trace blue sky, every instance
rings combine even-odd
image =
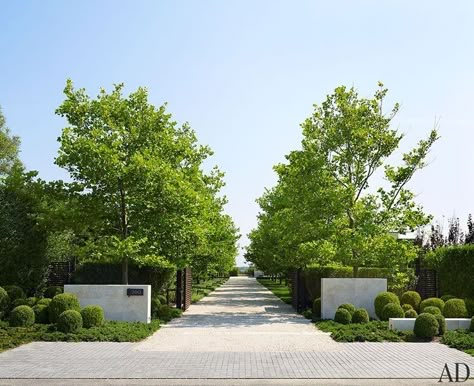
[[[22,158],[28,168],[39,170],[41,177],[48,179],[66,178],[66,174],[53,164],[58,147],[56,140],[65,122],[53,112],[62,100],[62,93],[67,77],[96,96],[99,87],[110,88],[113,83],[125,82],[127,92],[141,85],[149,89],[151,103],[159,105],[168,101],[168,109],[179,122],[188,121],[196,131],[201,142],[210,145],[216,153],[211,162],[226,172],[227,212],[233,216],[243,235],[241,245],[247,244],[246,235],[256,223],[257,206],[254,200],[277,181],[271,167],[284,159],[284,155],[298,147],[301,139],[300,123],[311,113],[313,103],[319,103],[338,85],[356,86],[362,95],[371,95],[380,79],[390,89],[389,102],[401,102],[401,111],[393,124],[406,134],[401,150],[407,150],[429,132],[436,118],[440,120],[440,140],[430,153],[430,166],[414,177],[411,187],[417,194],[417,201],[439,220],[457,214],[464,223],[468,212],[474,212],[474,135],[472,114],[474,97],[474,1],[269,1],[259,0],[219,1],[153,1],[83,0],[0,1],[0,103],[11,130],[22,138]]]

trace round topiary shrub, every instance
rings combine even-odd
[[[18,286],[14,285],[3,286],[4,289],[8,294],[11,302],[15,301],[17,299],[22,298],[26,298],[26,296],[22,288]]]
[[[427,306],[429,307],[425,307],[423,311],[425,313],[429,313],[433,315],[443,315],[438,307],[431,306]]]
[[[430,298],[423,300],[420,304],[420,312],[422,313],[424,312],[424,308],[430,306],[438,307],[442,313],[444,306],[444,301],[439,298]]]
[[[402,304],[407,304],[412,305],[413,309],[418,310],[421,302],[421,297],[418,292],[414,291],[407,291],[402,294],[400,300]]]
[[[338,308],[335,314],[334,321],[341,324],[350,324],[352,320],[352,316],[350,312],[347,309],[343,308]]]
[[[351,315],[351,317],[354,313],[356,309],[357,308],[353,305],[349,303],[343,303],[345,304],[341,304],[338,308],[343,308],[349,311]]]
[[[58,318],[57,323],[58,330],[65,333],[77,333],[82,328],[83,322],[81,315],[77,310],[70,309],[61,313]]]
[[[382,313],[383,309],[387,304],[391,303],[400,304],[399,297],[398,299],[397,295],[391,292],[380,292],[376,297],[374,301],[375,311],[376,314],[379,319],[382,319]]]
[[[37,305],[44,305],[49,306],[49,303],[50,305],[52,299],[48,298],[43,298],[38,300]]]
[[[26,299],[24,298],[17,298],[11,303],[11,307],[12,309],[17,307],[21,305],[28,305]]]
[[[322,317],[321,316],[321,298],[317,298],[313,301],[312,314],[313,312],[313,317],[318,318]]]
[[[402,308],[405,312],[409,310],[413,310],[414,308],[409,304],[402,304]]]
[[[446,302],[443,311],[443,315],[447,318],[466,318],[468,317],[468,313],[464,300],[455,298],[456,299],[451,299],[447,301]]]
[[[466,308],[468,313],[468,317],[470,317],[474,316],[474,299],[470,298],[465,298],[464,300]]]
[[[37,304],[38,299],[35,297],[29,297],[25,299],[25,304],[31,307],[32,307]]]
[[[437,320],[435,316],[431,314],[427,313],[421,313],[416,319],[414,327],[414,332],[417,337],[424,338],[432,338],[439,333],[439,325]]]
[[[435,314],[437,315],[434,315],[437,320],[439,328],[438,335],[444,335],[447,329],[447,326],[446,321],[444,316],[440,314]]]
[[[49,306],[49,315],[51,323],[58,323],[59,315],[68,310],[74,310],[80,312],[81,309],[79,301],[75,294],[68,293],[64,293],[55,296],[52,300]]]
[[[355,323],[368,323],[369,321],[369,316],[367,311],[363,308],[360,308],[356,309],[352,316],[352,322]]]
[[[8,294],[1,286],[0,288],[0,320],[4,318],[7,314],[10,307],[10,299]]]
[[[63,288],[59,286],[51,286],[46,288],[44,295],[45,298],[54,298],[55,296],[63,293]]]
[[[98,327],[104,324],[105,320],[103,308],[98,305],[88,305],[81,310],[81,314],[84,328]]]
[[[419,315],[418,314],[415,309],[410,309],[405,312],[405,318],[415,318]]]
[[[49,317],[48,306],[43,304],[37,304],[32,308],[35,314],[35,322],[41,324],[48,324],[49,322]]]
[[[385,305],[382,311],[382,316],[381,320],[386,321],[387,321],[391,318],[404,318],[405,314],[405,313],[400,305],[395,303],[387,303],[389,304]]]
[[[451,299],[455,299],[457,297],[452,295],[446,294],[448,295],[445,295],[441,296],[441,301],[442,299],[445,303],[446,302]]]
[[[21,305],[11,310],[9,324],[12,327],[28,327],[32,326],[35,322],[35,314],[32,308],[25,305]]]

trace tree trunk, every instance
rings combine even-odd
[[[126,204],[126,198],[125,191],[123,183],[123,180],[119,177],[118,184],[120,196],[120,217],[121,237],[124,241],[128,236],[128,220]],[[128,256],[122,256],[122,284],[128,284]]]

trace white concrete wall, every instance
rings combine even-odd
[[[147,323],[151,322],[151,285],[64,285],[64,292],[76,294],[82,307],[93,304],[101,306],[104,310],[106,320],[125,321],[137,321]],[[127,288],[139,289],[143,289],[143,296],[127,296]]]
[[[416,318],[389,318],[389,328],[393,330],[408,331],[413,331]],[[446,318],[447,330],[465,329],[469,329],[471,321],[471,318]]]
[[[344,303],[350,303],[359,308],[365,308],[371,318],[376,318],[374,304],[374,300],[378,293],[382,292],[387,290],[387,280],[380,278],[323,278],[321,281],[321,317],[324,319],[333,319],[336,311],[339,306]]]

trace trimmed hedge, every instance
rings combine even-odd
[[[403,318],[405,315],[405,313],[400,305],[395,303],[389,303],[384,306],[384,307],[382,311],[382,319],[383,321],[387,321],[391,318]]]
[[[462,245],[439,248],[433,252],[434,257],[430,258],[433,268],[437,269],[439,282],[441,293],[450,294],[454,294],[461,298],[474,298],[474,280],[471,279],[474,277],[474,245]]]
[[[423,309],[423,313],[428,313],[434,315],[442,315],[442,314],[441,310],[437,307],[433,306],[428,306]]]
[[[58,318],[57,323],[58,330],[64,333],[75,333],[79,332],[82,327],[83,323],[81,315],[78,311],[70,309],[65,311],[60,314]]]
[[[468,313],[464,300],[460,299],[451,299],[446,302],[444,306],[443,312],[442,314],[447,318],[466,318],[468,317]]]
[[[44,295],[45,298],[50,298],[51,300],[55,296],[59,294],[63,293],[63,288],[59,286],[50,286],[46,288]]]
[[[312,313],[313,317],[321,318],[321,298],[316,298],[313,302]]]
[[[397,295],[391,292],[380,292],[376,297],[374,301],[375,311],[375,312],[378,317],[378,318],[382,320],[383,316],[382,312],[384,307],[388,304],[390,303],[394,303],[399,305],[400,303],[399,299]]]
[[[405,316],[403,317],[408,318],[416,318],[418,317],[418,313],[414,309],[410,309],[405,312]]]
[[[342,308],[348,310],[350,312],[351,316],[351,318],[356,310],[356,307],[353,305],[349,303],[343,303],[345,304],[341,304],[338,308]]]
[[[321,278],[353,278],[353,267],[327,266],[310,266],[303,270],[302,275],[305,284],[305,288],[309,299],[321,298]],[[390,289],[393,274],[388,268],[374,268],[360,267],[358,271],[358,278],[386,278],[388,281],[388,285]]]
[[[413,309],[418,310],[421,302],[421,297],[418,292],[414,291],[407,291],[402,294],[402,295],[400,299],[400,303],[403,304],[407,304],[411,305]]]
[[[23,298],[23,299],[27,297],[26,296],[22,288],[18,286],[14,285],[8,285],[3,287],[4,289],[8,294],[11,302],[15,301],[16,299]]]
[[[21,305],[11,310],[9,324],[12,327],[28,327],[32,326],[35,322],[35,314],[32,308],[26,305]]]
[[[444,306],[444,301],[438,298],[430,298],[423,300],[420,304],[420,312],[423,313],[425,308],[429,306],[433,306],[439,308],[442,313]]]
[[[431,339],[439,333],[439,325],[437,319],[434,315],[427,313],[421,313],[416,319],[414,327],[414,332],[417,337],[424,338],[431,338]]]
[[[356,309],[352,316],[352,323],[364,324],[369,322],[369,316],[367,310],[366,310],[363,308],[360,308]]]
[[[72,274],[72,280],[74,284],[122,284],[122,268],[120,263],[116,264],[110,263],[84,263],[76,267],[76,271]],[[176,268],[168,267],[158,267],[144,266],[140,267],[131,262],[129,265],[129,284],[147,284],[152,286],[153,295],[161,293],[163,289],[172,284],[172,281],[175,277]]]
[[[341,324],[350,324],[352,320],[352,316],[350,312],[346,309],[344,308],[338,308],[335,314],[334,321]]]
[[[57,323],[60,315],[64,312],[68,310],[74,310],[80,312],[81,309],[79,301],[76,295],[69,293],[64,293],[55,296],[52,300],[49,306],[49,315],[51,323]]]
[[[35,314],[35,322],[41,324],[48,324],[49,322],[49,310],[47,305],[41,304],[37,304],[32,308]]]
[[[10,299],[8,294],[7,291],[0,287],[0,320],[4,318],[7,314],[9,310],[10,306]]]
[[[438,335],[444,335],[444,334],[447,330],[447,326],[446,321],[444,316],[440,314],[435,314],[437,315],[434,315],[438,323],[439,328]]]
[[[104,311],[102,307],[98,305],[88,305],[83,308],[80,313],[81,314],[84,328],[99,327],[105,323]]]

